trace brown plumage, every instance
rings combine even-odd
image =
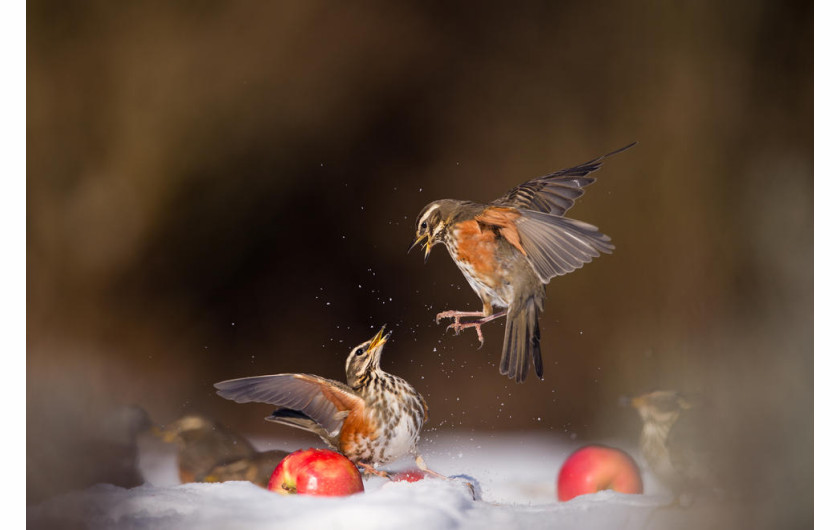
[[[434,201],[423,208],[417,218],[415,246],[424,241],[426,260],[434,244],[444,243],[450,255],[482,302],[482,311],[445,311],[437,314],[436,319],[454,318],[451,328],[457,333],[466,328],[474,328],[483,345],[482,324],[506,315],[506,327],[499,372],[519,382],[525,381],[532,360],[538,378],[543,372],[540,344],[539,315],[543,309],[546,285],[553,277],[574,271],[602,253],[610,253],[614,248],[609,238],[592,225],[565,217],[566,213],[584,192],[583,188],[596,181],[589,174],[599,169],[604,159],[632,147],[636,143],[577,166],[534,179],[512,189],[504,196],[488,204],[460,200],[446,199]],[[463,317],[480,317],[472,322],[460,322]],[[504,308],[494,315],[493,307]]]
[[[169,424],[155,433],[167,443],[175,443],[179,447],[177,455],[179,478],[182,483],[197,482],[221,482],[233,480],[247,480],[265,488],[273,470],[288,453],[284,451],[275,450],[263,452],[258,452],[247,439],[216,422],[200,415],[187,415]]]
[[[268,403],[280,407],[265,419],[316,433],[333,449],[340,452],[366,471],[382,475],[375,467],[410,454],[414,456],[418,467],[431,474],[439,475],[427,469],[416,447],[420,431],[427,418],[427,406],[422,396],[405,380],[381,370],[380,361],[383,348],[390,335],[384,335],[384,326],[373,338],[352,349],[346,361],[347,384],[308,374],[281,374],[243,378],[216,383],[218,394],[239,403],[254,402]]]
[[[632,406],[637,409],[643,423],[640,439],[640,450],[651,472],[667,487],[672,491],[677,502],[684,502],[699,493],[714,491],[719,485],[712,466],[713,462],[711,444],[715,431],[711,429],[715,424],[707,425],[696,416],[694,405],[677,392],[658,390],[638,396],[631,400]]]

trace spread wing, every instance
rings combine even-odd
[[[506,195],[496,200],[476,218],[476,222],[495,227],[506,240],[526,256],[542,282],[547,284],[551,278],[574,271],[602,253],[610,253],[614,248],[609,237],[603,234],[593,225],[564,217],[565,213],[574,205],[574,201],[584,193],[584,188],[595,181],[589,174],[599,169],[604,159],[624,151],[634,146],[635,142],[622,148],[582,164],[531,180],[510,190]]]
[[[596,226],[580,221],[559,216],[525,210],[516,224],[522,247],[531,264],[543,283],[547,283],[553,277],[569,273],[583,266],[602,253],[611,253],[614,248],[609,237],[601,233]]]
[[[520,209],[536,211],[558,216],[562,216],[573,206],[576,199],[583,195],[585,187],[593,183],[596,179],[588,175],[599,169],[604,159],[624,151],[634,146],[636,141],[622,148],[582,164],[533,179],[510,190],[502,197],[496,200],[491,204]]]
[[[553,277],[571,272],[581,267],[602,253],[611,253],[614,248],[609,237],[599,232],[597,227],[581,221],[541,212],[490,206],[475,218],[476,222],[493,227],[514,247],[524,254],[543,283],[548,283]]]
[[[358,397],[346,384],[308,374],[278,374],[237,379],[220,382],[214,385],[219,395],[239,403],[254,402],[268,403],[289,411],[301,414],[315,422],[331,437],[336,436],[349,412],[364,405],[362,398]]]

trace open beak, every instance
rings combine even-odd
[[[372,340],[367,351],[371,351],[385,344],[391,335],[390,330],[386,335],[384,332],[386,326],[383,326]]]
[[[431,249],[431,235],[426,235],[424,236],[419,236],[410,247],[408,250],[409,253],[416,246],[423,241],[424,237],[426,238],[424,245],[425,250],[424,257],[424,263],[426,263],[428,259]]]
[[[407,253],[410,253],[422,240],[424,236],[419,236],[411,245],[408,250]]]

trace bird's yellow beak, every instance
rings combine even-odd
[[[157,425],[153,425],[150,430],[153,435],[158,438],[168,443],[172,443],[175,438],[174,432],[171,430],[161,427]]]
[[[424,247],[425,251],[424,256],[424,263],[427,262],[431,250],[432,244],[432,239],[430,234],[419,236],[410,247],[408,251],[409,252],[420,243],[425,239]]]
[[[422,240],[424,236],[418,236],[415,241],[411,244],[407,252],[408,253],[410,253],[413,248],[417,246]]]
[[[367,351],[371,351],[385,344],[391,335],[391,331],[386,334],[384,334],[385,326],[383,326],[372,340]]]

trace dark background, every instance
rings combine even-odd
[[[782,500],[776,523],[809,523],[813,502],[813,6],[802,2],[763,1],[653,2],[486,2],[461,5],[439,2],[103,2],[27,2],[27,388],[28,488],[37,487],[35,471],[44,452],[62,452],[59,441],[81,436],[109,407],[137,402],[162,424],[188,412],[205,413],[249,434],[277,433],[260,419],[270,407],[235,405],[214,395],[213,381],[276,372],[308,372],[343,380],[344,356],[386,322],[394,332],[382,365],[410,381],[426,396],[431,411],[430,430],[550,431],[579,440],[635,439],[640,425],[633,411],[618,406],[619,396],[670,387],[697,397],[718,414],[710,433],[728,442],[731,462],[749,486]],[[432,321],[438,310],[480,308],[479,301],[441,246],[424,266],[420,251],[406,256],[418,210],[438,197],[491,200],[529,178],[582,162],[637,140],[637,147],[609,160],[569,216],[595,224],[612,237],[617,251],[550,283],[542,322],[545,380],[516,385],[497,373],[503,324],[488,324],[482,350],[471,332],[454,337]]]

